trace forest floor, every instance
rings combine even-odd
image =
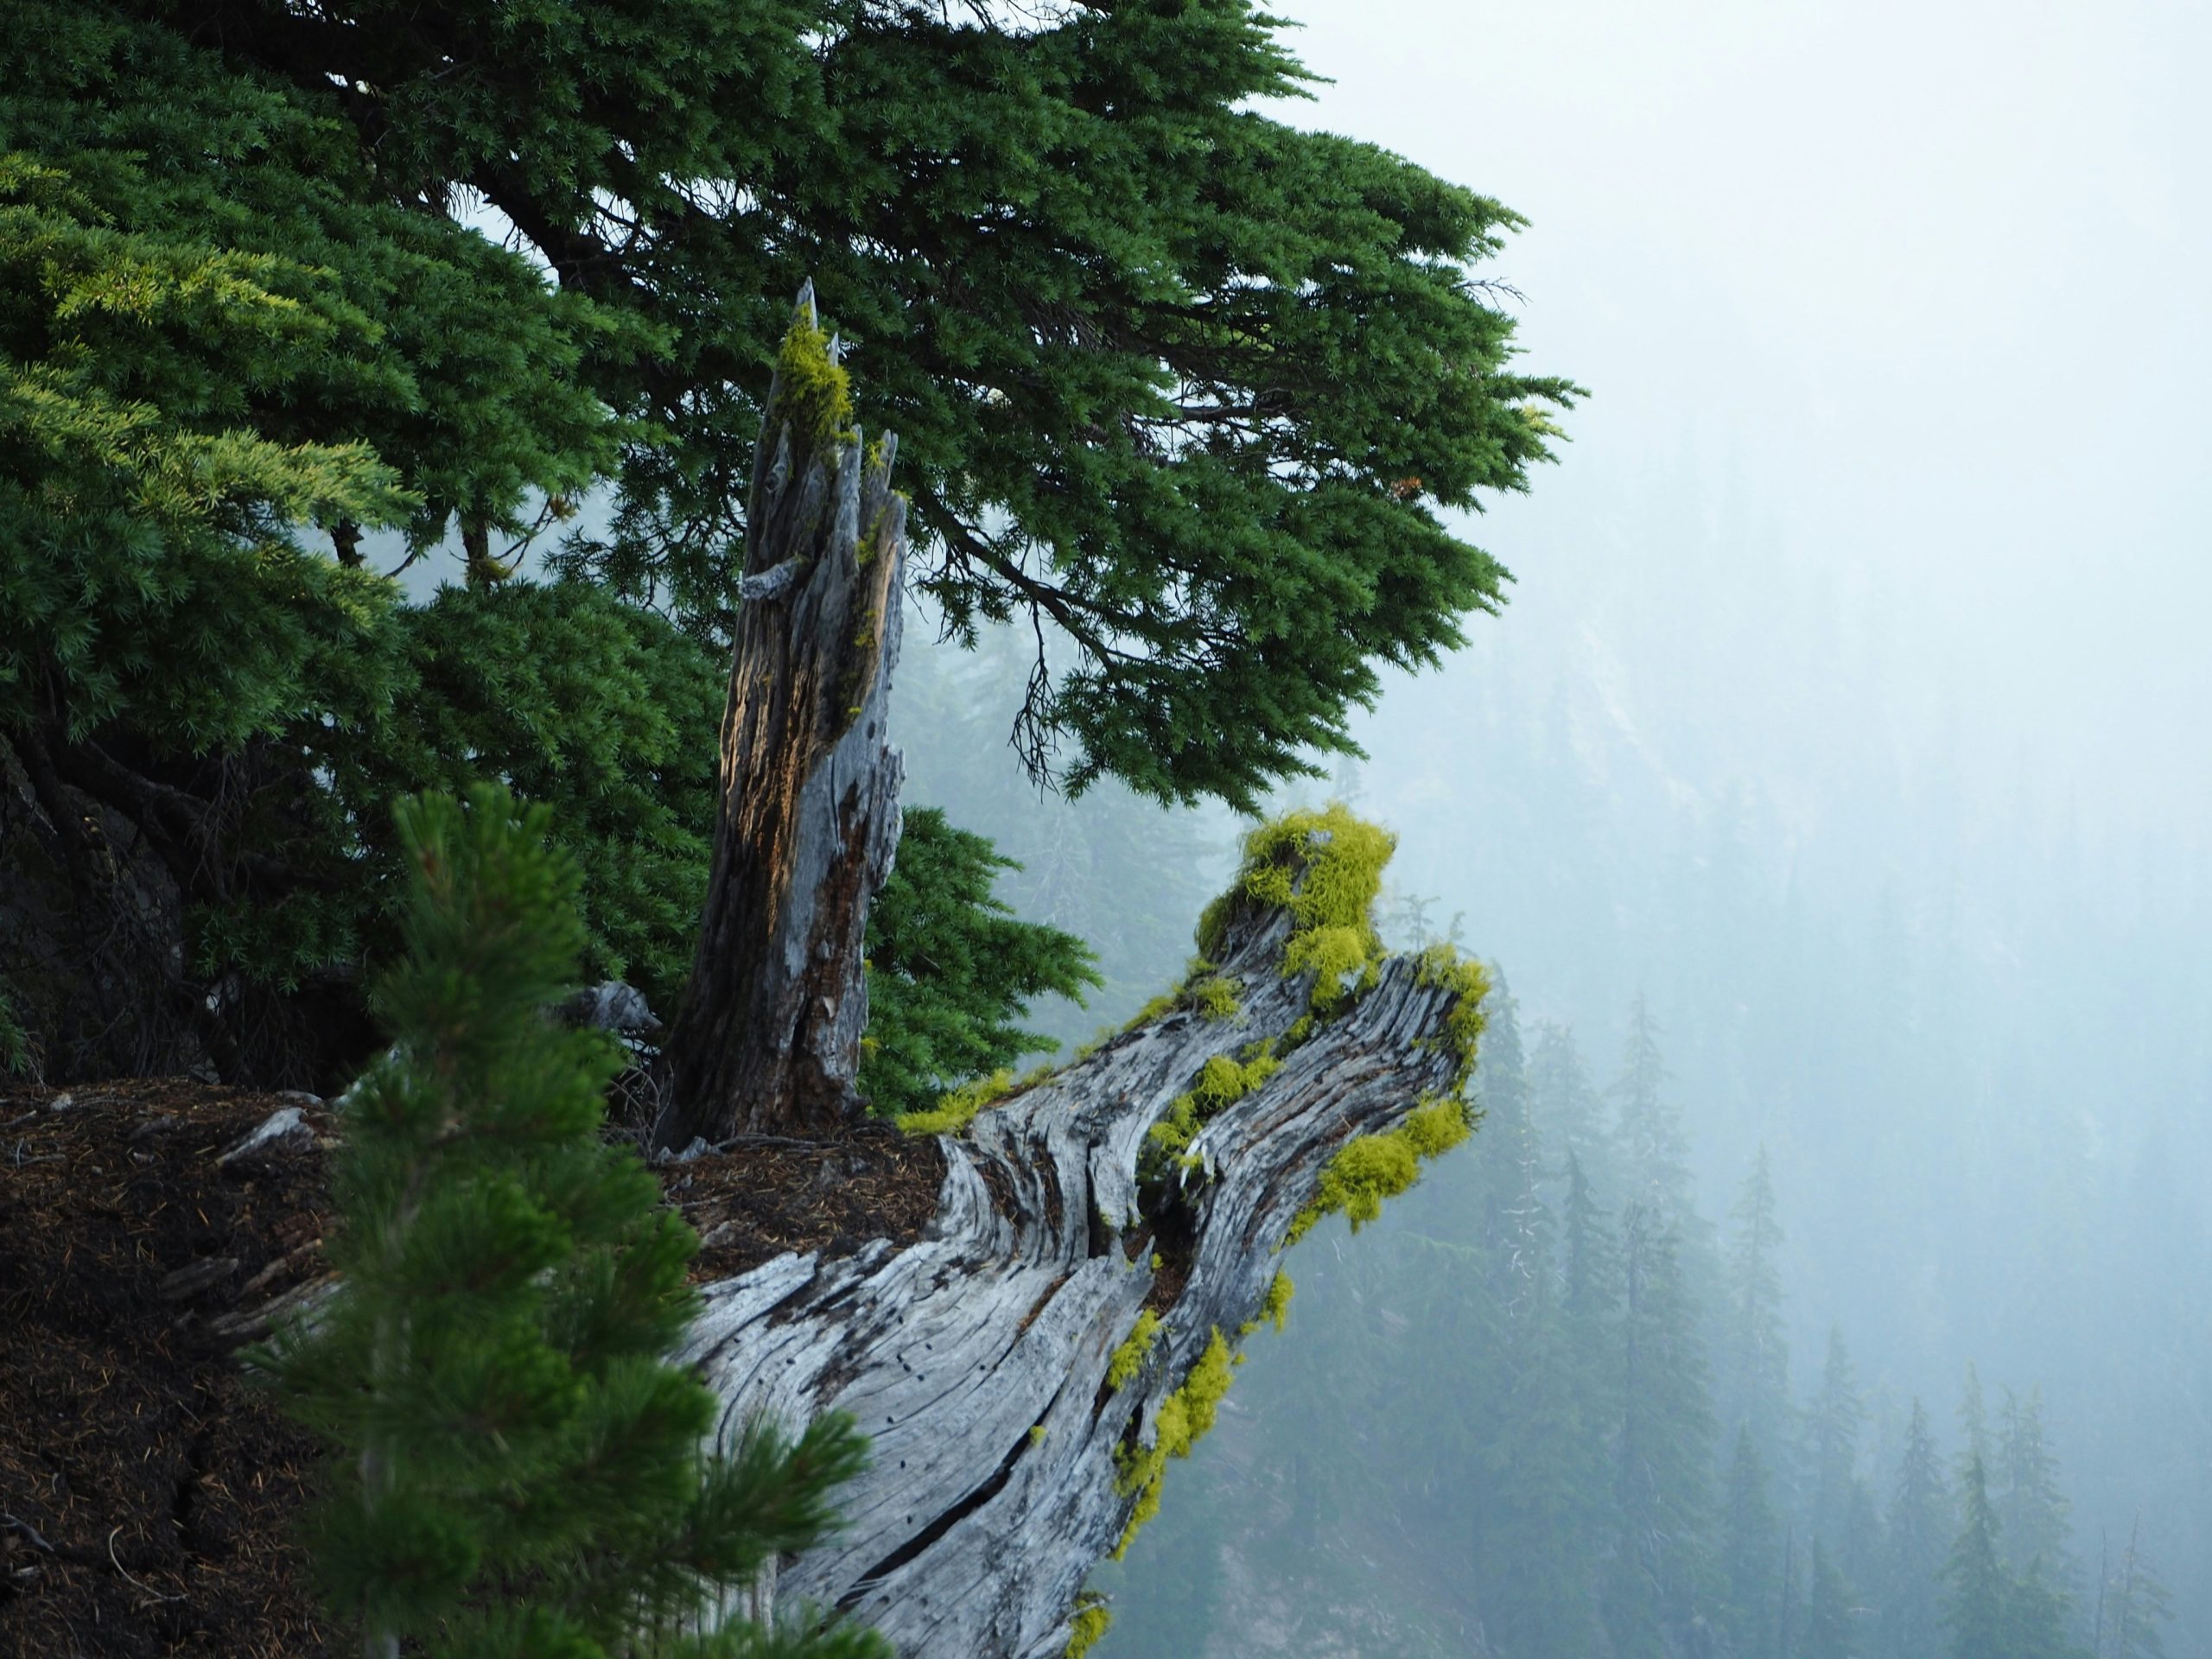
[[[311,1096],[258,1094],[175,1078],[43,1089],[0,1084],[0,1659],[150,1659],[160,1655],[286,1659],[326,1652],[295,1528],[323,1458],[315,1436],[287,1419],[237,1363],[238,1344],[263,1332],[251,1310],[322,1281],[332,1112]],[[662,1168],[664,1186],[703,1238],[695,1279],[724,1280],[788,1249],[847,1255],[874,1237],[910,1243],[934,1214],[944,1166],[937,1145],[871,1123],[829,1141],[760,1141]],[[296,1130],[225,1160],[223,1154],[287,1107],[301,1115]]]

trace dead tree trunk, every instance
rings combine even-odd
[[[1367,1200],[1410,1175],[1415,1152],[1433,1153],[1465,1131],[1464,1086],[1483,986],[1479,972],[1437,957],[1382,963],[1370,985],[1315,1018],[1312,973],[1284,976],[1293,915],[1255,901],[1234,909],[1214,946],[1221,972],[1066,1070],[981,1112],[963,1134],[944,1141],[947,1166],[937,1217],[921,1240],[901,1249],[880,1240],[839,1260],[788,1254],[705,1290],[705,1307],[680,1358],[700,1365],[723,1402],[726,1438],[762,1416],[792,1431],[823,1411],[848,1411],[874,1440],[871,1468],[840,1496],[846,1530],[783,1568],[770,1602],[842,1610],[887,1635],[904,1659],[1058,1659],[1076,1627],[1086,1575],[1123,1539],[1166,1461],[1204,1427],[1236,1344],[1271,1306],[1281,1247],[1317,1203]],[[1147,1155],[1148,1133],[1202,1084],[1211,1062],[1259,1079],[1207,1120],[1179,1156]]]
[[[898,837],[901,759],[887,740],[887,700],[899,639],[899,566],[904,555],[906,500],[889,486],[896,440],[887,434],[868,452],[853,428],[836,344],[818,330],[810,288],[804,293],[767,400],[749,498],[744,579],[721,738],[720,811],[695,966],[667,1046],[670,1089],[654,1139],[669,1148],[749,1130],[804,1133],[836,1124],[858,1109],[855,1077],[868,1009],[861,963],[868,903],[887,875]]]

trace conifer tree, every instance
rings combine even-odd
[[[1548,1144],[1556,1148],[1557,1162],[1562,1173],[1570,1159],[1579,1162],[1585,1176],[1603,1194],[1613,1190],[1611,1141],[1600,1097],[1589,1077],[1570,1027],[1548,1019],[1537,1023],[1528,1069],[1532,1114],[1541,1125]]]
[[[1976,1366],[1970,1361],[1966,1370],[1958,1414],[1962,1441],[1956,1463],[1962,1483],[1969,1465],[1977,1460],[1982,1464],[1986,1475],[1994,1454],[1989,1435],[1985,1395]]]
[[[1564,1307],[1571,1321],[1586,1330],[1597,1331],[1616,1306],[1619,1294],[1618,1248],[1578,1155],[1568,1154],[1561,1239]]]
[[[1769,1474],[1748,1426],[1738,1426],[1726,1478],[1721,1522],[1721,1572],[1726,1586],[1720,1622],[1734,1653],[1752,1659],[1776,1652],[1784,1563],[1782,1531],[1769,1496]]]
[[[63,921],[51,930],[53,996],[14,1014],[59,1064],[70,1020],[85,1027],[72,1070],[187,1062],[202,1047],[230,1075],[321,1084],[370,1046],[359,972],[396,891],[399,855],[346,778],[432,788],[461,763],[509,783],[501,742],[456,743],[462,729],[524,736],[524,760],[560,775],[557,832],[581,850],[594,952],[651,965],[683,958],[684,829],[662,821],[635,868],[600,793],[652,798],[658,772],[713,766],[717,707],[695,720],[689,685],[700,651],[719,683],[739,602],[746,478],[791,296],[807,278],[868,372],[870,426],[896,429],[912,510],[912,575],[957,638],[1018,615],[1040,645],[1017,730],[1027,760],[1076,790],[1115,775],[1154,798],[1243,804],[1351,743],[1347,721],[1385,666],[1433,663],[1505,594],[1506,570],[1446,523],[1490,493],[1523,489],[1575,388],[1513,371],[1512,320],[1470,270],[1520,224],[1510,210],[1372,146],[1268,118],[1305,73],[1255,4],[913,7],[583,0],[551,9],[408,0],[13,0],[0,134],[0,743],[39,797]],[[416,620],[387,570],[451,550],[475,598],[440,623]],[[594,638],[582,673],[521,624],[525,611]],[[102,884],[103,822],[130,826],[130,880]],[[620,727],[677,729],[658,763],[608,738]],[[118,1007],[78,1020],[70,988],[113,985]],[[427,708],[433,754],[397,708]]]
[[[1720,1418],[1724,1432],[1738,1427],[1748,1431],[1763,1464],[1770,1471],[1787,1448],[1789,1410],[1788,1347],[1783,1333],[1783,1291],[1776,1256],[1783,1239],[1767,1153],[1763,1145],[1730,1215],[1735,1227],[1727,1255]]]
[[[1623,1214],[1621,1413],[1616,1440],[1616,1547],[1606,1589],[1605,1620],[1615,1653],[1624,1659],[1668,1654],[1690,1629],[1712,1586],[1710,1461],[1713,1430],[1704,1358],[1700,1350],[1695,1309],[1683,1281],[1676,1233],[1662,1211],[1636,1202]]]
[[[1853,1494],[1856,1484],[1859,1437],[1866,1417],[1857,1389],[1855,1370],[1840,1330],[1831,1330],[1820,1390],[1807,1417],[1807,1460],[1811,1477],[1809,1535],[1833,1555],[1846,1548],[1850,1540]]]
[[[1482,1227],[1495,1300],[1496,1353],[1484,1374],[1497,1392],[1476,1411],[1491,1418],[1475,1469],[1514,1471],[1494,1491],[1468,1493],[1473,1510],[1485,1516],[1477,1587],[1488,1628],[1506,1650],[1556,1655],[1564,1659],[1598,1653],[1602,1638],[1591,1603],[1589,1542],[1605,1526],[1606,1473],[1600,1423],[1588,1414],[1592,1398],[1581,1383],[1564,1317],[1554,1217],[1543,1194],[1546,1171],[1522,1057],[1516,1007],[1495,975],[1485,1046],[1476,1080],[1484,1119],[1472,1162],[1481,1165]]]
[[[879,1115],[928,1110],[956,1084],[1006,1065],[1025,1052],[1057,1047],[1052,1039],[1015,1025],[1013,1013],[1046,994],[1080,1000],[1085,988],[1101,984],[1093,953],[1080,939],[1053,927],[1020,921],[993,890],[1000,873],[1020,868],[982,836],[955,828],[938,809],[918,808],[906,812],[897,861],[870,912],[867,968],[870,1018],[860,1072],[860,1087]]]
[[[2163,1628],[2172,1618],[2171,1595],[2159,1578],[2141,1537],[2140,1516],[2131,1526],[2128,1543],[2119,1564],[2107,1577],[2100,1603],[2094,1649],[2095,1659],[2166,1659]]]
[[[1625,1185],[1622,1200],[1652,1206],[1680,1229],[1690,1221],[1692,1184],[1688,1159],[1688,1148],[1679,1108],[1669,1098],[1665,1086],[1669,1078],[1658,1046],[1659,1032],[1645,996],[1640,992],[1632,1007],[1623,1052],[1622,1071],[1609,1090],[1617,1103],[1617,1140]]]
[[[1999,1522],[1989,1497],[1986,1468],[1980,1456],[1970,1451],[1961,1478],[1960,1526],[1943,1572],[1947,1589],[1942,1620],[1948,1639],[1948,1659],[2023,1659],[2012,1648],[2013,1582],[1999,1552]]]
[[[1618,1422],[1622,1361],[1615,1330],[1622,1289],[1618,1243],[1607,1215],[1599,1205],[1578,1156],[1569,1153],[1566,1166],[1566,1185],[1560,1217],[1560,1316],[1579,1413],[1584,1421],[1609,1427]],[[1608,1478],[1604,1507],[1610,1514],[1611,1480]]]
[[[2007,1390],[2000,1410],[1995,1503],[2004,1530],[2007,1561],[2016,1573],[2025,1574],[2038,1565],[2041,1580],[2050,1591],[2072,1603],[2080,1579],[2070,1550],[2070,1504],[2061,1486],[2056,1455],[2050,1450],[2044,1426],[2041,1389],[2037,1387],[2024,1402]]]
[[[1484,1004],[1487,1024],[1474,1084],[1484,1141],[1466,1166],[1479,1179],[1476,1196],[1478,1233],[1490,1260],[1493,1294],[1502,1312],[1509,1314],[1524,1300],[1531,1286],[1549,1269],[1549,1218],[1537,1190],[1540,1153],[1530,1116],[1530,1098],[1518,1010],[1501,969],[1491,969],[1492,989]]]
[[[574,862],[546,844],[550,815],[483,785],[462,806],[446,796],[404,801],[395,816],[413,874],[398,957],[375,993],[393,1044],[346,1097],[334,1189],[341,1221],[331,1249],[342,1287],[310,1325],[283,1337],[261,1356],[290,1408],[345,1450],[314,1524],[314,1570],[332,1612],[360,1630],[369,1659],[408,1650],[472,1659],[779,1653],[846,1659],[881,1653],[873,1637],[843,1629],[769,1638],[743,1627],[696,1629],[779,1551],[805,1548],[830,1527],[830,1491],[860,1467],[865,1443],[845,1419],[817,1421],[792,1444],[755,1429],[725,1458],[704,1450],[716,1408],[703,1382],[665,1360],[694,1311],[684,1269],[697,1244],[632,1149],[602,1140],[600,1092],[619,1062],[601,1033],[556,1029],[543,1010],[571,986],[582,943]]]
[[[1942,1470],[1923,1404],[1914,1398],[1885,1530],[1885,1565],[1882,1578],[1881,1652],[1885,1659],[1932,1659],[1941,1643],[1940,1578],[1951,1532]]]
[[[1810,1583],[1802,1639],[1796,1651],[1799,1659],[1853,1659],[1859,1652],[1853,1620],[1852,1597],[1847,1581],[1817,1538],[1813,1548]]]

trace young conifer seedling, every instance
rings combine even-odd
[[[412,874],[400,956],[375,991],[392,1046],[346,1096],[334,1182],[340,1223],[330,1249],[341,1287],[317,1313],[257,1356],[292,1410],[341,1448],[310,1529],[315,1573],[330,1612],[359,1630],[369,1659],[417,1653],[456,1659],[677,1659],[677,1655],[859,1659],[885,1651],[869,1633],[839,1626],[770,1631],[714,1618],[777,1552],[806,1548],[834,1523],[829,1494],[862,1465],[865,1442],[847,1419],[819,1420],[792,1443],[755,1431],[725,1457],[707,1449],[715,1404],[702,1383],[667,1360],[694,1307],[684,1272],[697,1243],[634,1153],[601,1138],[601,1092],[619,1061],[602,1033],[556,1028],[544,1010],[569,987],[583,941],[572,861],[547,842],[548,815],[486,785],[461,803],[437,795],[407,799],[396,814]]]

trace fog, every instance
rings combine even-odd
[[[2100,1558],[2140,1519],[2176,1602],[2168,1652],[2212,1653],[2212,766],[2208,474],[2212,122],[2200,98],[2212,16],[2182,5],[1457,6],[1437,0],[1295,0],[1295,50],[1327,83],[1297,118],[1374,141],[1509,204],[1531,221],[1488,273],[1515,286],[1528,365],[1589,385],[1560,463],[1470,527],[1516,575],[1510,606],[1440,671],[1395,678],[1356,731],[1370,758],[1332,785],[1401,836],[1393,900],[1504,969],[1523,1025],[1569,1025],[1599,1085],[1614,1077],[1630,1003],[1647,997],[1690,1147],[1697,1210],[1726,1249],[1730,1205],[1761,1145],[1773,1159],[1793,1394],[1811,1395],[1831,1325],[1848,1336],[1867,1414],[1858,1476],[1886,1505],[1907,1402],[1923,1397],[1948,1460],[1967,1364],[1992,1390],[2040,1389],[2072,1516],[2085,1645]],[[1255,1351],[1240,1410],[1169,1485],[1160,1533],[1103,1578],[1121,1613],[1102,1655],[1336,1649],[1250,1626],[1255,1598],[1297,1599],[1262,1535],[1232,1521],[1287,1434],[1333,1432],[1295,1352],[1381,1287],[1330,1287],[1391,1241],[1391,1222],[1303,1247],[1324,1294],[1302,1301],[1287,1340]],[[950,768],[926,734],[912,747],[917,787],[1033,857],[1043,832]],[[1154,835],[1146,816],[1110,798],[1039,816],[1100,842]],[[1205,817],[1159,827],[1204,884],[1218,877],[1230,827]],[[1440,1651],[1510,1652],[1476,1606]],[[1421,1236],[1448,1232],[1459,1173],[1430,1177]],[[1236,1569],[1195,1613],[1192,1552]],[[922,652],[925,686],[970,671]],[[1416,1329],[1402,1363],[1434,1363]]]

